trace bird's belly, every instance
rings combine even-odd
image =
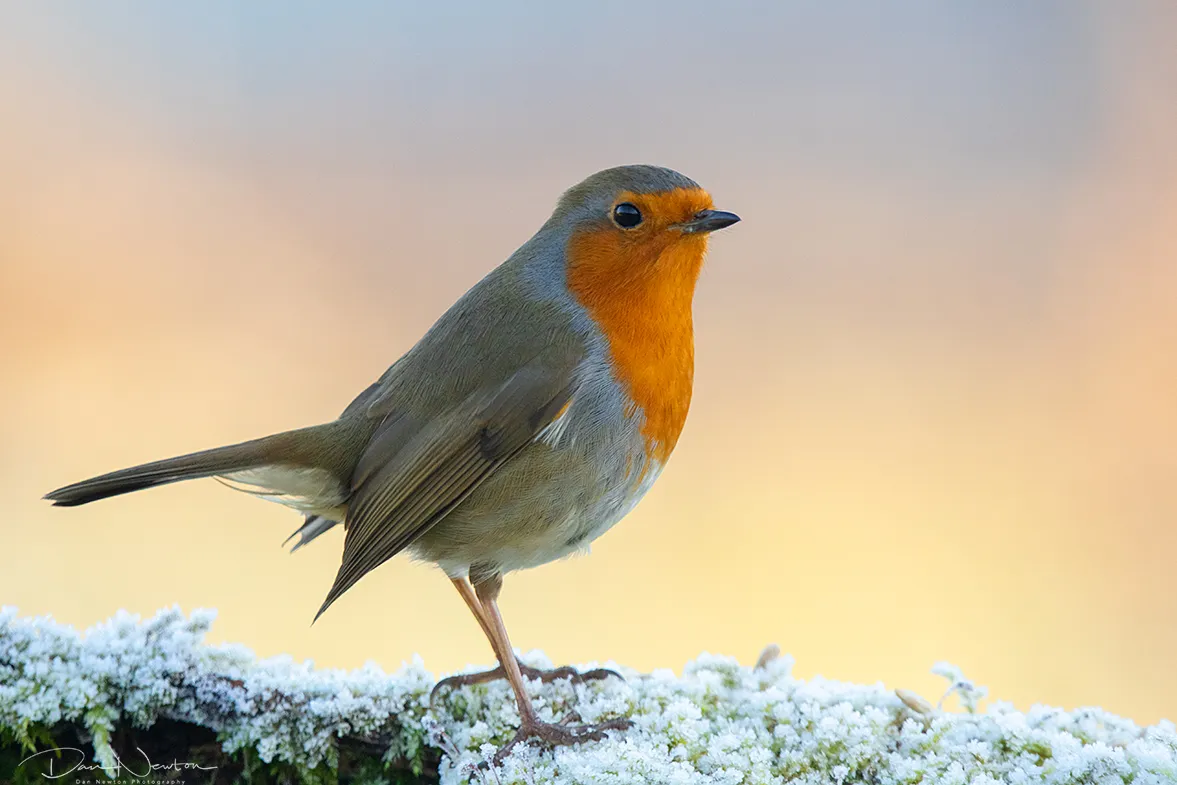
[[[589,544],[628,514],[654,483],[662,467],[646,457],[645,443],[636,429],[620,428],[613,434],[595,434],[593,439],[564,438],[553,444],[542,440],[535,442],[482,485],[445,518],[410,546],[416,558],[436,563],[452,578],[473,574],[502,573],[538,566],[588,549]]]
[[[588,552],[590,544],[619,522],[636,506],[656,478],[658,471],[653,470],[639,483],[625,489],[623,493],[609,494],[596,502],[585,506],[555,504],[547,511],[548,526],[537,527],[534,535],[510,544],[497,550],[490,562],[500,572],[531,568],[575,554]]]

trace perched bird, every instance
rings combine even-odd
[[[605,731],[629,726],[624,717],[589,727],[540,722],[525,688],[523,673],[540,678],[576,674],[570,668],[544,674],[520,667],[496,603],[504,574],[550,562],[585,548],[632,510],[655,481],[677,443],[691,400],[694,364],[692,303],[710,232],[735,224],[739,216],[714,209],[710,195],[689,178],[667,168],[635,164],[600,171],[564,193],[552,214],[535,235],[459,299],[419,341],[331,422],[113,472],[55,490],[45,497],[58,505],[71,506],[175,481],[211,476],[306,514],[295,549],[342,521],[346,530],[342,564],[316,618],[367,573],[403,550],[443,569],[481,625],[501,665],[494,671],[446,680],[449,684],[506,677],[513,688],[522,725],[510,746],[533,736],[557,745],[601,738]]]

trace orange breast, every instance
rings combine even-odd
[[[632,237],[608,227],[575,233],[568,246],[568,286],[605,335],[616,378],[644,416],[642,431],[650,456],[664,463],[676,444],[686,418],[692,394],[694,358],[692,311],[693,295],[706,247],[706,236],[684,236],[673,231]]]

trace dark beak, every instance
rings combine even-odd
[[[678,229],[685,233],[707,233],[728,227],[740,221],[740,217],[733,213],[716,210],[701,210],[691,220],[677,225]]]

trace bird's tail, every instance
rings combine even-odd
[[[101,475],[54,490],[44,497],[58,506],[76,506],[105,498],[178,481],[213,476],[226,477],[265,491],[252,491],[284,503],[295,495],[304,496],[308,480],[314,479],[317,492],[328,496],[337,491],[332,485],[342,486],[350,474],[353,459],[350,454],[347,423],[335,422],[281,433],[233,445],[211,449],[149,463]]]

